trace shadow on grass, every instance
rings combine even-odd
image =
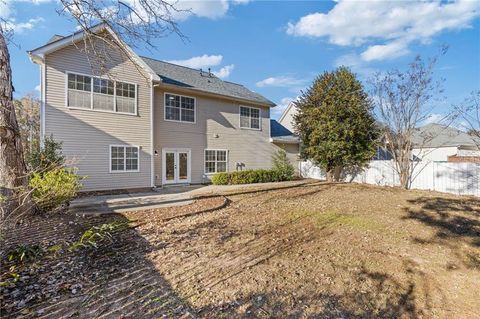
[[[451,248],[453,253],[457,256],[459,261],[468,268],[480,269],[480,253],[477,251],[480,246],[480,199],[472,198],[420,197],[409,201],[409,203],[416,206],[406,208],[407,215],[403,218],[419,221],[435,230],[435,235],[428,239],[415,238],[414,241],[420,244],[439,244]]]
[[[0,310],[0,318],[36,317],[55,318],[73,317],[78,318],[156,318],[160,317],[187,318],[192,316],[193,312],[185,301],[176,294],[170,285],[157,270],[154,264],[148,258],[148,254],[154,249],[133,227],[113,234],[112,240],[105,240],[98,244],[98,248],[82,248],[72,252],[65,250],[57,254],[51,254],[41,259],[18,267],[19,281],[2,288],[2,306]],[[30,225],[37,228],[34,235],[13,230],[12,236],[23,236],[29,238],[29,242],[45,243],[46,238],[42,234],[49,236],[51,228],[56,228],[58,233],[62,233],[64,239],[79,238],[81,234],[92,226],[113,222],[129,222],[126,217],[116,214],[108,216],[87,218],[71,217],[70,222],[65,222],[65,215],[61,218],[53,216],[46,221]]]
[[[415,287],[413,283],[403,286],[390,276],[382,273],[372,272],[362,269],[355,274],[355,279],[359,284],[357,289],[340,293],[319,293],[315,292],[307,293],[298,292],[293,294],[286,294],[282,291],[257,292],[219,305],[209,305],[197,310],[198,315],[207,318],[326,318],[417,318],[422,317],[423,311],[417,308],[415,300]]]

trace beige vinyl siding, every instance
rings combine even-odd
[[[100,76],[109,76],[113,79],[137,84],[137,109],[138,115],[129,115],[86,110],[70,109],[66,107],[66,72],[80,73],[90,75],[92,71],[87,56],[76,47],[72,45],[47,55],[46,60],[46,111],[45,131],[47,136],[53,135],[55,139],[63,142],[63,152],[74,165],[79,168],[79,174],[87,176],[83,183],[83,190],[95,190],[128,188],[149,187],[151,179],[150,112],[150,89],[149,82],[132,62],[118,54],[110,60],[108,66],[109,74],[100,74]],[[109,144],[118,145],[132,145],[139,146],[139,172],[110,173]]]
[[[192,157],[191,182],[196,183],[204,182],[203,178],[204,172],[204,149],[228,149],[228,171],[236,171],[236,163],[244,163],[243,169],[271,168],[272,155],[279,147],[269,142],[270,136],[270,108],[218,98],[215,98],[184,92],[183,95],[196,97],[196,124],[164,121],[164,93],[182,94],[174,89],[161,87],[155,89],[154,105],[154,147],[158,154],[155,158],[155,181],[158,186],[162,183],[162,148],[190,148]],[[240,128],[240,105],[261,108],[261,130]]]

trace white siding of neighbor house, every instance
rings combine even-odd
[[[78,173],[87,177],[83,182],[84,186],[83,190],[96,190],[150,187],[151,181],[150,106],[150,85],[148,80],[132,62],[119,54],[109,60],[108,65],[109,74],[99,74],[103,76],[109,76],[113,79],[137,84],[137,103],[138,115],[128,115],[85,110],[70,109],[66,105],[66,72],[80,73],[89,75],[93,73],[86,54],[74,45],[70,45],[46,56],[46,95],[45,128],[46,137],[52,135],[54,139],[63,142],[63,152],[79,169]],[[109,148],[110,144],[119,145],[134,145],[140,147],[139,172],[109,173]]]
[[[422,159],[422,161],[447,161],[448,157],[448,156],[455,155],[457,154],[458,148],[455,146],[448,146],[444,147],[432,148],[414,149],[413,148],[412,153]]]
[[[228,172],[237,170],[236,163],[244,163],[243,170],[263,168],[271,168],[272,156],[279,148],[269,141],[270,137],[270,108],[238,102],[230,100],[182,91],[172,88],[155,88],[154,106],[154,147],[158,154],[155,158],[155,183],[158,185],[162,183],[162,148],[191,148],[191,183],[198,183],[205,182],[204,175],[204,149],[228,149]],[[196,123],[187,123],[164,121],[164,92],[196,97]],[[239,127],[239,105],[261,108],[261,130],[243,129]]]
[[[297,112],[297,109],[295,105],[291,102],[286,109],[279,120],[279,123],[283,125],[285,127],[292,132],[294,132],[294,128],[293,126],[294,120],[294,116]]]

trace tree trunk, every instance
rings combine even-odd
[[[410,181],[410,175],[407,170],[403,170],[405,171],[401,171],[399,175],[400,182],[400,186],[404,189],[409,189],[410,187],[409,179]]]
[[[14,109],[12,77],[10,63],[10,58],[4,34],[0,27],[0,223],[3,223],[7,217],[21,205],[25,198],[22,198],[20,188],[28,186],[28,181],[24,159],[20,133]]]
[[[337,182],[341,180],[342,167],[340,166],[335,166],[335,167],[327,169],[326,176],[327,181],[330,182]]]

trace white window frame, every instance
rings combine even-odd
[[[82,110],[98,112],[106,113],[121,114],[125,115],[138,116],[138,84],[136,83],[120,80],[118,82],[126,83],[129,84],[134,85],[135,89],[135,107],[133,113],[124,112],[120,112],[116,111],[117,109],[117,104],[116,97],[117,99],[116,90],[116,85],[117,81],[103,76],[95,76],[78,72],[66,71],[65,74],[65,107],[76,110]],[[87,76],[91,78],[90,103],[90,108],[84,108],[72,106],[68,106],[68,90],[70,90],[68,87],[68,74]],[[104,79],[108,80],[113,81],[114,89],[114,96],[113,94],[114,102],[114,111],[107,110],[93,109],[93,93],[94,95],[93,86],[94,86],[93,81],[94,78],[100,79]],[[103,94],[98,92],[97,92],[97,94]],[[87,92],[86,90],[81,92]]]
[[[206,169],[205,165],[206,163],[206,151],[225,151],[226,153],[226,162],[225,160],[226,166],[226,171],[224,172],[229,172],[229,164],[228,166],[229,160],[229,150],[227,149],[218,149],[206,148],[205,150],[204,148],[203,166],[205,175],[213,175],[220,172],[217,171],[217,155],[216,153],[215,168],[215,172],[207,172]]]
[[[113,144],[109,145],[109,173],[135,173],[140,172],[140,147],[136,145],[122,145]],[[112,147],[122,147],[124,148],[124,170],[112,170]],[[127,170],[126,167],[126,148],[128,147],[132,147],[137,148],[138,160],[137,170]]]
[[[196,99],[195,97],[186,95],[168,92],[164,92],[163,105],[164,121],[181,123],[192,124],[196,124],[197,106]],[[184,121],[181,120],[181,106],[180,109],[180,120],[175,120],[167,119],[166,116],[166,106],[167,108],[166,101],[166,96],[167,94],[176,96],[190,98],[194,100],[194,122]]]
[[[262,129],[262,115],[261,110],[260,108],[242,105],[239,105],[239,125],[240,129],[244,129],[261,131]],[[241,108],[255,109],[259,111],[259,128],[252,128],[251,125],[251,116],[248,118],[250,119],[249,123],[249,127],[247,127],[241,126]]]

